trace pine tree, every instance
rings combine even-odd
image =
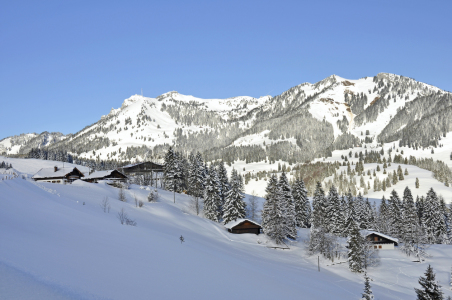
[[[212,164],[206,177],[204,195],[204,215],[206,218],[219,223],[220,215],[219,208],[221,201],[220,190],[220,186],[215,168],[214,168]]]
[[[307,190],[304,183],[303,179],[297,179],[295,182],[292,190],[295,207],[295,214],[297,226],[301,228],[308,228],[310,225],[310,213],[311,209],[309,201],[307,195]]]
[[[444,299],[443,294],[441,290],[441,286],[438,283],[435,278],[435,273],[433,272],[433,268],[429,265],[425,273],[425,277],[420,277],[418,281],[422,288],[420,289],[414,288],[417,295],[417,300],[440,300]]]
[[[222,211],[222,208],[225,202],[226,196],[230,189],[230,188],[227,171],[224,165],[224,161],[221,161],[218,167],[218,178],[220,183],[221,189],[221,198],[220,211]]]
[[[287,236],[286,227],[284,224],[284,214],[281,208],[280,204],[281,192],[279,188],[277,179],[276,175],[272,175],[269,180],[266,189],[266,201],[264,202],[262,216],[262,226],[264,233],[278,244],[282,244],[284,240]]]
[[[394,190],[393,190],[390,197],[388,201],[389,222],[389,226],[390,234],[395,237],[400,237],[400,236],[402,229],[403,220],[402,219],[401,206],[401,201],[396,191]]]
[[[226,200],[223,211],[223,218],[224,224],[234,221],[240,218],[244,218],[246,215],[246,205],[243,200],[245,196],[244,195],[241,189],[242,184],[240,182],[240,178],[236,170],[233,168],[231,175],[231,188],[226,197]]]
[[[374,298],[374,296],[371,289],[370,280],[372,280],[368,277],[367,272],[365,272],[364,277],[365,281],[364,286],[364,292],[362,295],[362,296],[361,300],[373,300]]]
[[[419,188],[420,184],[419,185],[419,180],[420,179],[416,178],[415,185],[416,188]]]
[[[430,244],[437,243],[444,243],[447,239],[447,230],[440,204],[439,199],[432,187],[427,194],[427,196],[424,202],[423,214],[422,225],[426,235],[427,240]]]
[[[292,239],[296,239],[297,235],[296,222],[295,211],[295,207],[291,188],[285,172],[282,172],[278,183],[281,194],[280,205],[281,205],[281,209],[284,213],[284,223],[286,227],[287,236]]]
[[[324,221],[326,209],[326,202],[325,195],[324,191],[320,182],[317,182],[316,187],[314,194],[313,201],[313,206],[312,219],[311,223],[313,227],[318,227],[316,228],[324,227]]]
[[[359,231],[359,229],[356,223],[353,223],[351,230],[351,234],[347,241],[348,255],[348,259],[349,267],[352,272],[360,272],[364,269],[363,262],[363,252],[364,240],[362,236]]]
[[[172,148],[173,147],[170,147],[165,155],[164,159],[163,170],[164,181],[165,189],[170,190],[168,191],[173,191],[175,183],[175,163],[174,152]]]
[[[416,208],[414,202],[410,189],[407,186],[404,191],[403,200],[404,205],[403,228],[403,234],[402,238],[404,242],[413,242],[415,230],[418,224],[418,220],[416,212]]]
[[[341,233],[340,222],[341,217],[340,214],[340,202],[336,187],[332,185],[329,191],[326,211],[325,213],[326,217],[326,221],[325,223],[327,231],[337,235]]]

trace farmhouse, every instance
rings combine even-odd
[[[365,231],[364,235],[365,235],[366,239],[373,244],[374,249],[383,250],[390,250],[394,249],[394,246],[398,246],[398,239],[396,238],[391,237],[375,231]]]
[[[32,178],[33,180],[38,181],[56,183],[64,184],[65,183],[70,183],[85,176],[85,175],[76,168],[59,168],[56,166],[53,168],[43,168],[38,171]]]
[[[251,220],[247,219],[237,219],[236,221],[228,223],[224,226],[228,229],[229,232],[239,234],[245,233],[249,233],[260,234],[262,227],[257,223]]]
[[[101,180],[106,180],[112,182],[123,182],[127,180],[127,176],[123,174],[117,170],[109,170],[105,171],[96,171],[86,176],[81,180],[94,183],[96,183]]]

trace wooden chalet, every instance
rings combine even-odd
[[[64,184],[65,183],[70,183],[85,176],[85,175],[76,168],[59,168],[56,166],[53,168],[43,168],[38,171],[35,175],[31,178],[36,181],[56,183]]]
[[[249,233],[260,234],[261,232],[262,227],[257,223],[251,220],[247,219],[238,219],[238,220],[226,224],[225,226],[228,230],[231,233],[240,234],[245,233]]]
[[[82,180],[88,182],[96,183],[101,180],[104,180],[112,182],[125,182],[128,178],[127,176],[117,170],[108,170],[106,171],[96,171],[84,177]]]
[[[364,235],[367,240],[373,244],[374,249],[383,250],[390,250],[394,249],[395,246],[398,246],[398,239],[389,236],[375,231],[366,231],[365,230]]]
[[[142,162],[140,163],[132,164],[125,166],[121,168],[122,173],[126,175],[143,175],[151,173],[163,173],[163,165],[158,164],[153,162]]]

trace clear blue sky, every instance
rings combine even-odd
[[[3,1],[0,10],[0,138],[27,132],[57,131],[73,133],[96,121],[113,107],[118,108],[126,98],[143,90],[145,96],[154,97],[171,90],[203,98],[224,98],[242,95],[254,96],[277,95],[293,86],[305,82],[316,82],[332,74],[352,79],[375,75],[380,72],[396,73],[452,91],[452,1],[230,1]]]

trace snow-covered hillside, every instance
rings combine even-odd
[[[171,193],[159,189],[160,201],[156,203],[146,202],[148,191],[133,185],[126,191],[127,203],[118,201],[118,190],[102,183],[94,184],[77,181],[70,185],[59,185],[48,183],[36,184],[20,176],[14,179],[0,180],[0,235],[5,242],[0,243],[0,295],[6,299],[26,299],[36,297],[43,299],[175,299],[246,299],[359,299],[363,288],[362,275],[350,273],[346,264],[337,264],[321,261],[321,271],[317,272],[316,257],[307,257],[301,240],[306,236],[307,231],[299,230],[299,241],[290,245],[290,250],[269,249],[266,236],[249,234],[235,235],[227,232],[224,226],[195,215],[190,208],[189,196],[176,194],[176,204]],[[442,285],[447,287],[452,253],[446,245],[432,246],[430,252],[434,256],[421,265],[396,251],[380,251],[381,265],[369,270],[369,274],[374,280],[371,284],[377,299],[413,299],[418,280],[429,263],[433,266]],[[17,174],[30,175],[39,167],[46,167],[47,161],[9,159]],[[137,222],[137,227],[121,225],[116,214],[122,209]],[[111,206],[110,212],[104,212],[100,205],[106,195]],[[134,206],[134,197],[145,202],[142,208]],[[452,295],[445,287],[445,295]],[[184,237],[185,242],[180,243],[180,236]]]

